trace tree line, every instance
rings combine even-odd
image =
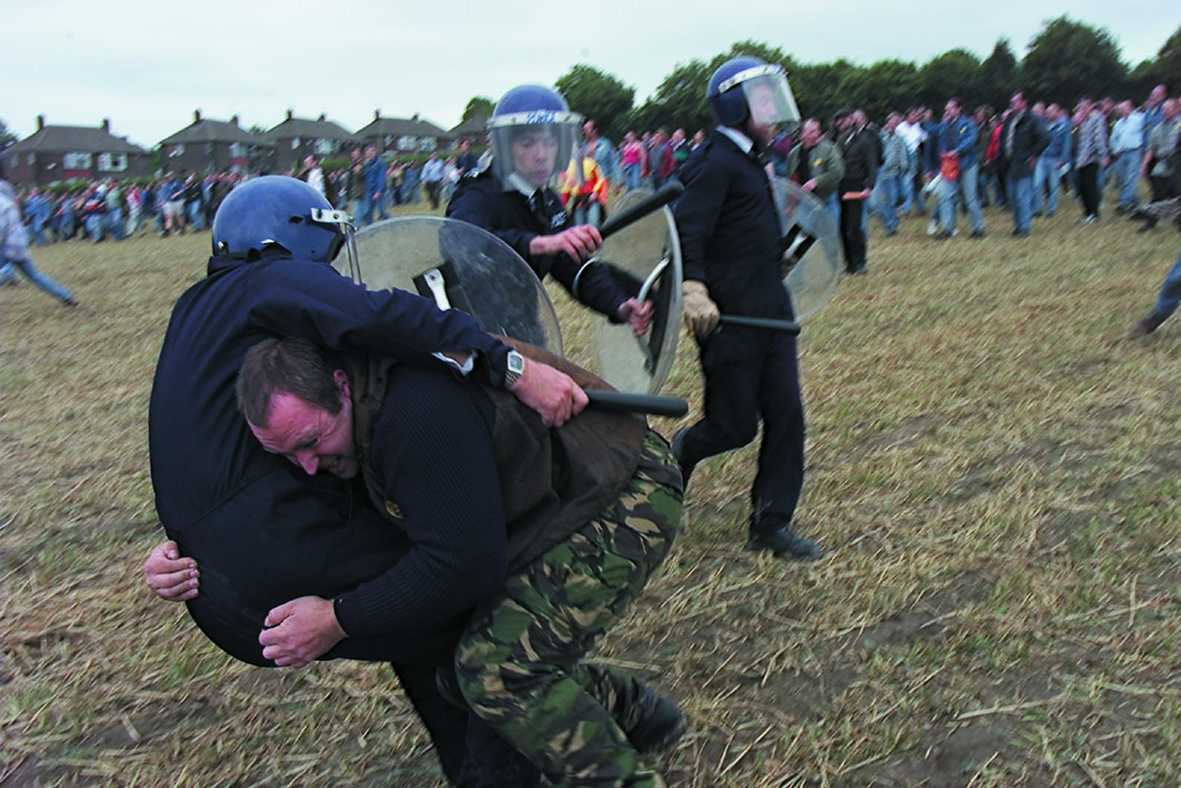
[[[1031,99],[1072,106],[1080,96],[1144,99],[1155,84],[1165,83],[1173,94],[1181,88],[1181,26],[1166,40],[1155,58],[1131,66],[1122,59],[1118,43],[1108,31],[1064,16],[1049,20],[1031,40],[1023,57],[1018,59],[1007,39],[1000,39],[986,59],[962,48],[951,49],[921,65],[891,58],[862,66],[843,59],[817,64],[801,63],[781,48],[757,41],[740,41],[708,61],[697,59],[675,66],[644,104],[635,105],[635,90],[616,77],[588,64],[575,65],[555,83],[574,111],[596,119],[602,132],[617,142],[626,130],[684,127],[689,133],[712,124],[704,90],[709,77],[720,64],[739,54],[750,54],[784,67],[802,113],[827,121],[840,108],[862,107],[872,118],[923,103],[939,112],[947,97],[958,96],[967,110],[983,105],[1004,108],[1014,90],[1023,89]],[[486,97],[476,96],[465,107],[464,119],[490,114],[493,103]]]

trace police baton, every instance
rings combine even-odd
[[[678,418],[684,416],[688,411],[687,401],[681,398],[653,395],[628,393],[611,390],[603,390],[583,389],[588,398],[588,407],[603,411],[637,413]]]
[[[683,185],[677,181],[672,181],[664,186],[658,191],[627,209],[607,218],[599,229],[600,235],[604,240],[611,235],[623,229],[677,199],[684,191]]]
[[[801,332],[799,322],[787,320],[721,314],[719,318],[719,324],[725,324],[779,331],[793,335],[797,335]]]

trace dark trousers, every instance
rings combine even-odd
[[[840,227],[847,272],[853,272],[863,269],[866,265],[867,244],[862,225],[862,219],[864,208],[864,200],[841,200],[840,207]]]
[[[1083,206],[1084,215],[1098,217],[1100,200],[1099,169],[1099,162],[1093,162],[1078,168],[1078,184],[1080,196]]]
[[[439,181],[424,181],[426,190],[432,211],[438,209],[439,205],[439,198],[441,182]]]
[[[794,337],[783,333],[726,326],[700,344],[701,358],[705,381],[704,418],[692,426],[683,439],[681,461],[686,469],[708,458],[749,444],[756,436],[761,418],[763,425],[763,436],[758,458],[757,473],[751,490],[752,522],[774,519],[790,525],[803,486],[805,422]]]

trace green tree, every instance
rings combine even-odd
[[[709,64],[700,60],[693,60],[685,64],[679,64],[663,80],[648,101],[629,115],[626,125],[638,133],[654,129],[660,126],[683,127],[691,134],[698,128],[709,128],[711,117],[706,98],[706,83],[712,71]]]
[[[468,101],[464,109],[461,122],[467,121],[474,117],[480,117],[487,118],[491,116],[495,106],[494,102],[490,98],[483,96],[475,96]]]
[[[996,44],[991,54],[982,62],[977,83],[979,101],[996,109],[1006,106],[1014,91],[1021,87],[1021,77],[1019,63],[1011,48],[1007,39],[1001,38]]]
[[[1049,21],[1031,41],[1022,66],[1026,91],[1041,100],[1058,102],[1065,105],[1072,104],[1082,95],[1099,96],[1122,92],[1127,79],[1127,68],[1121,59],[1117,43],[1107,31],[1075,21],[1064,15]]]
[[[556,87],[570,105],[571,109],[595,121],[601,133],[614,141],[618,141],[625,130],[626,118],[633,106],[635,90],[625,85],[615,77],[588,65],[578,64],[556,81]]]
[[[1157,84],[1164,83],[1169,89],[1171,94],[1176,95],[1181,89],[1181,26],[1168,38],[1158,53],[1155,72]]]
[[[955,97],[959,98],[963,107],[970,111],[980,100],[979,77],[982,63],[974,54],[966,50],[956,48],[937,56],[923,66],[918,75],[918,97],[939,116],[948,98]]]
[[[16,135],[11,132],[4,121],[0,118],[0,150],[4,150],[14,144],[18,141]]]
[[[873,120],[882,121],[890,111],[905,112],[914,102],[919,86],[919,73],[914,64],[895,60],[882,60],[864,69],[849,70],[839,84],[838,93],[850,108],[862,108]]]
[[[801,113],[805,117],[816,117],[827,129],[833,115],[840,109],[848,107],[851,101],[841,93],[841,86],[853,83],[864,69],[842,59],[829,63],[801,65],[789,73],[789,81]]]

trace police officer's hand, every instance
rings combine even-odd
[[[267,614],[264,624],[267,628],[260,633],[259,642],[263,647],[263,657],[272,661],[279,667],[303,667],[328,651],[346,636],[335,615],[332,601],[314,596],[299,597],[273,609]]]
[[[524,371],[510,390],[522,404],[537,412],[546,426],[560,426],[585,408],[588,400],[584,391],[566,374],[541,362],[530,359],[525,362]]]
[[[176,542],[166,541],[158,545],[152,550],[143,567],[144,577],[147,585],[155,594],[163,599],[173,601],[187,601],[198,597],[199,572],[196,562],[190,558],[181,558]]]
[[[717,306],[711,298],[704,283],[694,280],[688,280],[683,283],[683,312],[685,323],[697,337],[703,338],[711,333],[716,327],[720,318],[720,314]]]
[[[579,225],[553,235],[538,235],[529,244],[529,255],[546,255],[563,253],[580,262],[584,261],[594,254],[602,245],[603,241],[598,229],[589,225]]]
[[[628,323],[636,336],[643,335],[649,328],[654,311],[654,304],[650,301],[640,301],[632,297],[626,301],[619,307],[618,314],[621,320]]]

